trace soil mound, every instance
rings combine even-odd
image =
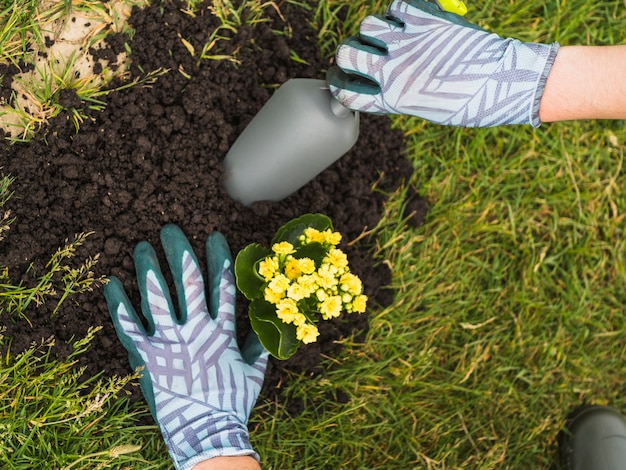
[[[386,195],[411,175],[412,168],[402,153],[403,137],[400,131],[391,131],[387,117],[361,116],[361,137],[352,151],[291,197],[277,203],[259,203],[247,208],[229,198],[222,186],[222,160],[230,146],[278,85],[293,77],[322,79],[330,63],[319,56],[309,11],[283,2],[277,2],[287,23],[275,12],[268,10],[273,21],[243,28],[227,42],[221,42],[223,54],[238,50],[239,65],[228,61],[202,60],[192,56],[181,37],[199,51],[219,22],[206,10],[194,17],[182,11],[182,3],[156,2],[154,6],[133,12],[129,23],[137,30],[132,40],[122,35],[109,38],[108,45],[114,55],[127,43],[132,51],[132,79],[161,68],[170,70],[150,86],[139,86],[109,93],[105,111],[93,112],[77,133],[68,113],[53,120],[34,142],[6,147],[2,172],[16,177],[9,207],[16,219],[0,248],[0,264],[11,267],[11,279],[18,279],[31,263],[39,267],[67,239],[80,232],[93,232],[77,257],[102,253],[95,274],[116,274],[124,283],[135,305],[139,306],[132,255],[135,244],[148,239],[160,254],[159,229],[166,223],[177,223],[189,238],[201,262],[205,262],[204,241],[212,230],[224,233],[234,253],[253,242],[268,244],[277,228],[290,219],[312,211],[327,214],[348,242],[375,226],[380,219]],[[31,324],[3,317],[14,354],[35,341],[55,335],[59,354],[65,354],[63,342],[84,336],[89,326],[103,325],[90,350],[81,359],[89,374],[129,374],[127,355],[115,333],[100,289],[69,301],[52,317],[53,305],[37,308],[29,317]],[[347,316],[327,324],[321,331],[320,342],[303,347],[288,362],[271,361],[263,393],[272,398],[291,373],[318,374],[321,354],[333,355],[340,346],[335,341],[356,332],[367,331],[367,314]],[[385,288],[391,276],[385,264],[374,264],[365,239],[353,246],[344,245],[354,272],[361,277],[372,305],[391,303],[393,294]],[[247,328],[246,303],[241,296],[237,305],[241,335]],[[63,101],[73,106],[87,106],[66,90]],[[276,35],[272,31],[290,26],[292,37]],[[292,60],[292,51],[305,62]],[[372,192],[374,182],[380,191]],[[417,218],[425,212],[424,203]]]

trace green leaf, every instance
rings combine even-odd
[[[317,296],[313,295],[309,297],[301,300],[297,303],[299,309],[307,319],[309,323],[313,324],[317,323],[319,319],[316,317],[320,314],[317,309],[318,305],[318,301]]]
[[[287,241],[296,246],[298,243],[298,238],[308,226],[320,231],[324,231],[330,228],[332,231],[333,227],[332,222],[330,218],[323,214],[315,213],[317,214],[306,214],[300,217],[293,219],[278,229],[272,241],[272,244],[283,241]]]
[[[328,254],[328,250],[321,244],[316,242],[313,242],[306,245],[299,247],[294,254],[294,258],[310,258],[315,262],[316,268],[319,268],[324,257]]]
[[[296,339],[296,325],[283,323],[276,315],[275,307],[268,302],[262,299],[257,299],[252,301],[249,307],[249,314],[252,328],[256,333],[261,343],[270,354],[280,360],[285,360],[292,356],[297,351],[300,341]]]
[[[250,300],[256,299],[262,297],[265,284],[264,278],[260,276],[256,270],[258,262],[272,253],[269,249],[255,243],[249,245],[239,252],[236,258],[234,268],[237,286],[244,296]]]

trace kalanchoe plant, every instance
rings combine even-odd
[[[337,247],[341,240],[341,234],[334,231],[331,220],[323,214],[306,214],[287,223],[278,230],[269,249],[257,243],[249,245],[238,254],[235,261],[236,283],[241,292],[250,300],[249,311],[251,325],[265,348],[277,359],[286,359],[295,353],[300,344],[315,342],[319,334],[317,325],[319,321],[338,317],[342,311],[362,313],[366,310],[367,298],[364,294],[361,280],[349,270],[347,255]]]

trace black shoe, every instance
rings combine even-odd
[[[569,418],[565,429],[559,436],[561,458],[564,470],[626,470],[626,420],[619,412],[612,408],[601,406],[585,406],[578,410]]]

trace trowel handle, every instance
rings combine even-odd
[[[328,90],[329,100],[329,104],[331,112],[340,119],[344,119],[356,113],[356,111],[353,111],[346,107],[337,100],[330,92],[329,88],[325,88]]]

